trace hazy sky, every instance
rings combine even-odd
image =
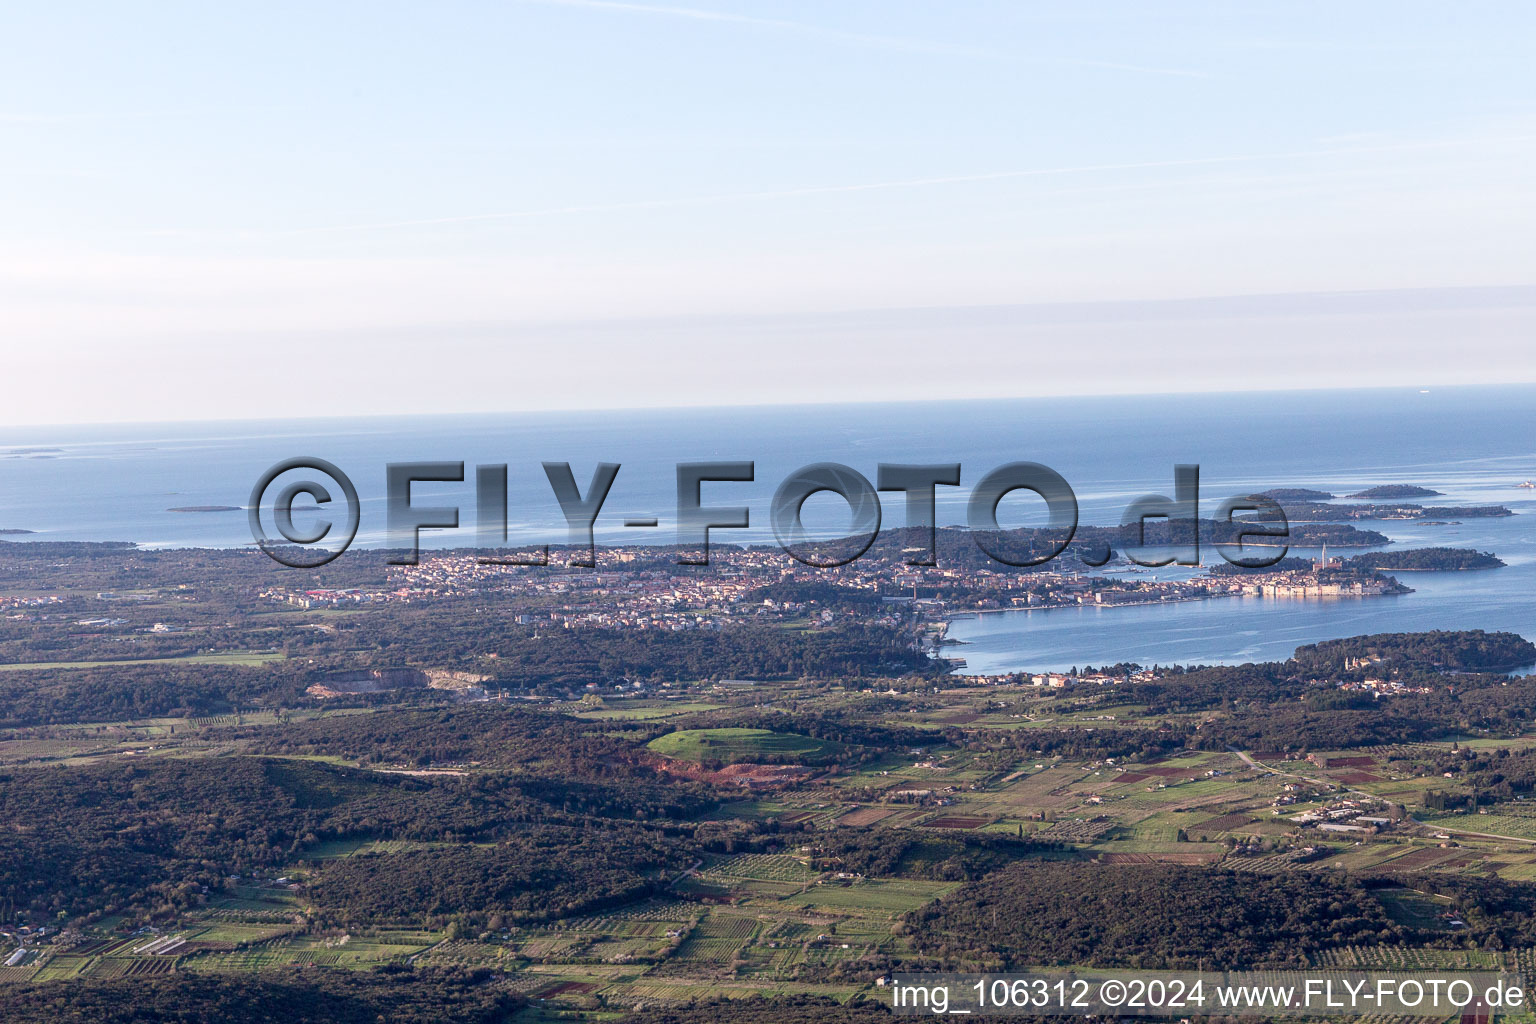
[[[0,16],[0,329],[9,384],[0,422],[16,423],[1251,388],[1536,381],[1536,5],[1507,3],[1184,3],[868,2],[656,4],[578,0],[478,3],[85,4],[10,4]]]

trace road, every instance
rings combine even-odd
[[[1488,839],[1532,845],[1536,845],[1536,840],[1468,830],[1438,825],[1429,825],[1407,814],[1404,807],[1405,814],[1404,821],[1446,835]],[[1235,754],[1249,766],[1273,774],[1296,779],[1316,785],[1331,787],[1339,784],[1323,779],[1318,779],[1296,773],[1285,772],[1258,761],[1246,752],[1230,746],[1229,751]],[[1356,795],[1376,799],[1382,799],[1375,794],[1346,787],[1346,791]]]

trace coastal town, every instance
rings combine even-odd
[[[1128,563],[1103,570],[1043,567],[1033,571],[941,566],[916,567],[873,557],[833,568],[809,567],[776,550],[718,548],[709,567],[670,566],[645,549],[598,549],[593,568],[492,565],[473,554],[458,552],[423,556],[419,565],[390,567],[388,584],[382,588],[302,589],[277,585],[261,589],[261,599],[303,609],[384,603],[447,601],[492,593],[512,603],[517,624],[556,629],[596,628],[647,630],[718,629],[745,622],[835,621],[844,615],[882,626],[910,625],[932,646],[955,615],[1005,610],[1040,611],[1071,607],[1117,608],[1230,597],[1277,599],[1365,598],[1409,592],[1391,576],[1353,569],[1326,553],[1302,567],[1223,574],[1196,571],[1162,575]]]

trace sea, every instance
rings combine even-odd
[[[844,463],[874,481],[878,463],[961,463],[961,487],[939,487],[939,523],[962,524],[971,487],[990,469],[1013,460],[1043,463],[1061,474],[1075,491],[1083,524],[1113,525],[1136,496],[1172,492],[1175,464],[1199,465],[1202,511],[1214,510],[1221,499],[1276,487],[1310,487],[1341,495],[1379,484],[1416,484],[1443,492],[1424,504],[1503,504],[1518,513],[1510,518],[1358,523],[1387,535],[1395,547],[1452,546],[1495,552],[1508,566],[1493,571],[1399,573],[1413,594],[1321,601],[1238,598],[1148,606],[996,612],[954,617],[949,633],[967,672],[1046,671],[1127,661],[1149,664],[1218,664],[1285,658],[1300,644],[1364,633],[1434,629],[1510,630],[1536,640],[1536,491],[1518,486],[1536,475],[1536,384],[1483,388],[1371,389],[822,405],[0,428],[0,525],[0,541],[129,541],[148,548],[235,547],[253,544],[246,511],[253,486],[270,466],[292,457],[319,457],[346,472],[361,498],[357,546],[393,546],[385,530],[385,466],[405,462],[464,462],[465,481],[414,484],[413,504],[458,507],[460,528],[422,532],[424,549],[476,545],[475,467],[507,465],[509,544],[565,543],[569,534],[541,464],[567,462],[583,492],[601,461],[621,466],[595,529],[599,543],[676,543],[676,464],[697,461],[752,461],[754,481],[705,483],[705,505],[749,508],[749,529],[714,531],[716,543],[772,543],[767,511],[775,489],[792,471],[815,462]],[[828,537],[848,527],[846,505],[824,493],[806,502],[806,525]],[[1044,525],[1043,503],[1019,491],[1002,502],[999,519],[1004,527]],[[885,526],[904,523],[903,498],[883,495]],[[1170,566],[1151,576],[1175,578],[1193,571]],[[655,518],[655,527],[625,527],[635,518]]]

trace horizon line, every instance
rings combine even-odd
[[[1444,384],[1435,383],[1325,386],[1196,388],[1184,390],[1072,392],[1058,391],[1044,395],[897,397],[850,398],[845,400],[765,401],[731,404],[713,403],[650,405],[613,405],[528,409],[485,409],[457,411],[378,413],[340,413],[314,416],[234,417],[191,419],[137,419],[94,421],[89,420],[0,424],[0,431],[60,428],[163,426],[185,427],[202,424],[293,423],[436,419],[466,419],[504,416],[553,417],[568,415],[634,412],[684,412],[865,407],[883,405],[940,405],[960,402],[977,403],[1043,402],[1122,398],[1176,398],[1194,396],[1295,395],[1398,391],[1419,394],[1536,388],[1536,379]]]

